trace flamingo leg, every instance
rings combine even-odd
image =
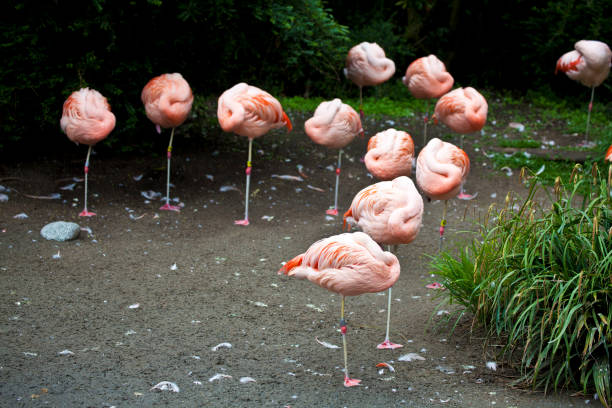
[[[334,216],[338,214],[338,196],[339,184],[339,180],[341,169],[341,156],[343,152],[341,148],[339,151],[338,157],[338,161],[336,171],[336,181],[335,188],[334,205],[333,209],[330,209],[326,210],[326,214]]]
[[[246,181],[245,204],[245,214],[244,219],[234,221],[235,224],[238,225],[248,226],[249,224],[248,214],[249,198],[250,181],[252,165],[252,145],[253,139],[249,138],[248,157],[247,164],[245,172],[246,174]]]
[[[439,251],[441,251],[442,250],[443,236],[446,224],[447,224],[446,217],[447,210],[448,200],[445,200],[444,208],[442,217],[439,230],[440,236],[440,240]]]
[[[344,361],[345,367],[344,374],[345,372],[344,385],[346,387],[350,387],[355,386],[360,384],[361,380],[357,379],[351,379],[348,374],[348,369],[347,346],[346,337],[347,327],[346,322],[344,318],[344,310],[345,296],[342,296],[341,308],[341,312],[340,327],[342,335],[343,345]]]
[[[423,141],[423,145],[424,147],[427,143],[427,127],[429,119],[429,99],[427,99],[426,102],[426,110],[424,118],[424,126]]]
[[[458,199],[463,200],[471,200],[477,197],[478,193],[477,191],[474,195],[472,195],[464,192],[463,183],[461,183],[459,195],[458,193],[457,197]],[[460,147],[463,151],[463,146],[464,136],[465,135],[461,134],[460,141]]]
[[[167,150],[167,174],[166,197],[166,204],[159,208],[162,210],[169,211],[173,211],[180,212],[180,206],[171,205],[170,202],[169,191],[170,193],[170,177],[171,157],[172,147],[174,132],[175,128],[172,128],[169,144]]]
[[[392,293],[392,286],[388,290],[388,298],[387,317],[386,334],[384,342],[377,345],[377,349],[394,349],[403,347],[403,345],[399,344],[392,343],[389,338],[390,330],[391,305]],[[390,245],[388,245],[387,250],[392,253],[397,253],[397,245],[394,245],[392,249]]]
[[[81,217],[88,217],[95,216],[96,213],[88,211],[87,206],[88,184],[89,161],[91,152],[93,147],[90,145],[88,151],[84,167],[85,190],[84,191],[84,207],[83,211],[78,215]]]
[[[590,120],[593,102],[594,100],[594,93],[595,87],[592,87],[591,92],[591,98],[588,107],[588,111],[586,129],[584,146],[588,146],[589,144],[588,140],[589,134]]]

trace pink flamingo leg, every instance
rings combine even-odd
[[[85,188],[84,197],[84,207],[83,211],[79,213],[80,218],[81,217],[91,217],[96,215],[96,213],[88,211],[87,206],[88,179],[89,165],[89,160],[92,149],[92,146],[89,146],[89,147],[86,160],[84,167]]]
[[[235,225],[248,226],[249,224],[248,214],[249,198],[250,181],[252,165],[251,159],[252,157],[252,139],[249,139],[248,157],[246,171],[245,169],[246,177],[246,182],[245,205],[245,214],[244,219],[240,220],[235,220],[234,223]]]
[[[403,347],[403,345],[394,343],[390,341],[390,326],[391,308],[392,290],[392,286],[388,290],[388,299],[387,318],[386,333],[385,340],[381,343],[377,345],[377,349],[394,349]],[[387,250],[392,253],[397,252],[397,247],[398,246],[394,245],[392,250],[391,246],[388,246]]]
[[[344,387],[350,387],[360,385],[361,379],[354,379],[350,378],[348,374],[347,353],[347,344],[346,339],[347,327],[346,322],[344,319],[344,303],[346,297],[342,296],[341,310],[341,314],[340,327],[342,335],[344,356],[345,369],[344,371],[345,375],[344,380]]]
[[[457,196],[458,199],[463,200],[471,200],[477,197],[478,193],[477,191],[474,195],[473,195],[466,193],[465,192],[463,186],[463,182],[460,187],[460,191],[458,195]],[[463,151],[463,145],[464,135],[461,135],[460,143],[460,147]]]
[[[581,146],[586,147],[591,147],[592,145],[593,144],[588,141],[589,136],[590,118],[593,104],[595,87],[592,87],[591,96],[591,98],[588,107],[587,123],[586,125],[585,140],[581,145]]]
[[[427,143],[427,127],[429,120],[429,100],[426,100],[426,110],[424,118],[424,126],[423,141],[423,145],[424,147]]]
[[[166,203],[160,209],[160,210],[180,212],[180,207],[170,204],[169,192],[170,188],[170,168],[171,160],[172,144],[174,132],[174,127],[172,130],[169,145],[167,151],[167,174]]]
[[[439,250],[440,252],[442,250],[443,238],[445,227],[447,223],[446,219],[447,207],[448,200],[445,200],[445,204],[439,230],[440,237],[440,241]]]
[[[338,164],[336,170],[336,179],[335,190],[334,207],[331,209],[326,210],[326,214],[329,215],[336,216],[338,213],[338,196],[339,184],[339,180],[341,169],[341,161],[342,149],[340,149],[338,156]]]

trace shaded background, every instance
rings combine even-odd
[[[383,86],[365,89],[365,95],[387,96],[395,99],[412,97],[399,81],[410,61],[433,52],[443,61],[455,79],[456,85],[510,91],[520,96],[542,95],[569,99],[585,106],[590,90],[562,75],[554,75],[555,61],[579,39],[597,39],[608,43],[612,33],[612,1],[451,1],[387,0],[376,1],[266,0],[153,0],[21,1],[9,0],[2,4],[0,90],[0,145],[2,157],[46,153],[64,149],[69,143],[58,126],[63,102],[72,91],[85,86],[95,88],[107,97],[117,118],[117,126],[104,145],[117,151],[150,150],[152,126],[145,116],[140,99],[140,92],[149,79],[164,72],[181,72],[190,84],[196,96],[194,115],[201,115],[216,104],[216,97],[236,83],[244,81],[278,95],[290,96],[355,97],[356,89],[342,74],[345,57],[351,46],[362,41],[377,42],[396,63],[397,73]],[[596,99],[600,103],[610,100],[612,88],[608,80],[597,90]]]

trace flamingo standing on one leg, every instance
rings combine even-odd
[[[388,244],[388,252],[397,252],[397,245],[410,243],[415,239],[420,229],[423,211],[423,200],[411,179],[405,176],[400,176],[391,181],[383,181],[369,186],[357,193],[349,209],[344,215],[344,221],[352,225],[357,225],[379,244]],[[392,288],[389,286],[388,293],[387,320],[385,340],[376,347],[380,349],[395,349],[403,346],[391,342],[389,337],[390,327]],[[393,245],[393,251],[391,251],[390,245]]]
[[[460,192],[461,186],[465,181],[469,172],[470,162],[466,153],[461,149],[450,143],[444,142],[437,138],[432,138],[419,154],[417,160],[416,176],[417,184],[428,198],[438,200],[445,200],[444,209],[439,231],[440,235],[440,250],[442,246],[443,236],[446,224],[446,213],[448,200],[456,196]]]
[[[87,202],[89,160],[93,145],[107,137],[110,132],[114,129],[116,121],[115,117],[111,110],[106,98],[97,91],[89,88],[83,88],[78,91],[73,92],[64,103],[63,108],[63,114],[60,123],[61,128],[71,141],[78,143],[89,145],[87,156],[84,167],[85,186],[84,199],[84,210],[78,215],[82,217],[89,217],[97,215],[93,212],[88,211]]]
[[[427,128],[429,112],[429,99],[438,98],[450,91],[454,83],[454,79],[447,70],[443,62],[438,59],[435,55],[432,54],[426,57],[422,57],[412,62],[408,67],[402,81],[408,88],[413,97],[426,100],[427,107],[424,122],[423,145],[427,144]]]
[[[236,225],[249,225],[248,212],[250,179],[252,166],[252,145],[253,139],[262,136],[272,129],[286,126],[288,131],[292,131],[292,124],[278,100],[268,93],[256,87],[244,83],[240,83],[227,90],[219,97],[217,115],[221,128],[226,132],[233,132],[249,139],[248,156],[246,172],[245,214],[244,219],[235,221]]]
[[[395,72],[395,64],[391,59],[387,58],[384,51],[378,44],[374,43],[362,42],[349,50],[346,60],[346,66],[344,69],[345,76],[359,87],[360,93],[360,101],[359,108],[362,121],[364,120],[363,106],[362,101],[362,90],[363,86],[376,86],[388,80]]]
[[[612,65],[612,52],[607,44],[599,41],[585,40],[580,40],[575,45],[575,50],[567,53],[558,59],[556,66],[555,72],[560,71],[564,72],[568,77],[581,83],[586,86],[591,88],[591,98],[588,107],[588,112],[585,136],[585,144],[588,144],[588,138],[590,118],[594,96],[595,87],[599,86],[608,76]]]
[[[349,144],[362,130],[362,126],[360,118],[353,108],[337,98],[331,101],[325,101],[320,104],[315,111],[313,117],[309,119],[305,122],[305,133],[316,143],[331,148],[335,148],[340,149],[338,155],[338,162],[336,170],[336,180],[334,200],[334,207],[325,211],[329,215],[338,215],[338,198],[339,180],[341,165],[342,148]]]
[[[169,196],[170,186],[170,169],[172,146],[175,128],[182,124],[186,119],[191,109],[193,101],[193,93],[187,81],[178,73],[163,74],[152,79],[146,84],[141,93],[141,99],[145,107],[146,115],[156,126],[157,133],[161,134],[161,128],[172,128],[169,144],[167,150],[167,174],[166,197],[166,204],[159,208],[161,210],[174,211],[180,211],[180,207],[171,205]]]
[[[306,252],[288,261],[279,271],[299,279],[307,279],[320,286],[342,296],[340,326],[343,342],[345,370],[344,387],[357,386],[361,380],[349,378],[348,370],[347,347],[346,338],[347,326],[344,316],[344,305],[346,296],[355,296],[366,293],[376,293],[387,289],[397,282],[400,274],[400,265],[396,256],[389,252],[384,252],[376,242],[366,234],[362,232],[355,232],[332,236],[318,241],[311,245]]]
[[[414,144],[410,135],[406,132],[397,130],[390,128],[371,137],[368,143],[367,152],[364,158],[366,167],[370,173],[380,180],[392,180],[400,176],[410,176],[412,169],[414,158]]]
[[[454,89],[440,98],[435,107],[434,120],[439,120],[455,132],[461,135],[461,141],[460,148],[463,149],[463,135],[479,131],[482,129],[486,121],[488,110],[488,105],[485,98],[477,91],[472,87]],[[476,197],[477,193],[473,195],[465,194],[461,183],[459,195],[456,197],[463,200],[470,200]]]

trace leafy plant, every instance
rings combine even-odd
[[[584,392],[596,390],[604,406],[611,407],[609,373],[609,363],[612,351],[612,333],[609,328],[612,317],[612,199],[610,195],[612,168],[602,177],[595,164],[589,172],[581,172],[577,164],[568,180],[563,183],[559,177],[551,193],[542,187],[537,176],[528,177],[529,189],[525,199],[514,198],[509,192],[504,207],[497,211],[491,208],[470,246],[459,250],[458,259],[445,252],[433,259],[431,266],[434,272],[441,276],[448,296],[444,301],[459,303],[464,307],[459,314],[471,313],[476,321],[487,329],[489,336],[504,338],[506,342],[500,357],[512,364],[518,360],[521,375],[517,382],[543,389],[579,388]],[[545,198],[551,205],[540,204]],[[581,197],[577,191],[585,191]]]

